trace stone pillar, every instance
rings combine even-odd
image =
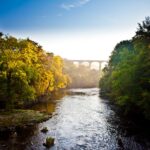
[[[82,63],[78,61],[78,68]]]
[[[92,62],[88,62],[89,64],[89,68],[91,69]]]
[[[102,62],[99,62],[99,75],[100,73],[99,77],[101,78],[102,72],[102,68],[101,68],[102,66]]]
[[[103,63],[99,62],[99,70],[101,73],[101,64]]]

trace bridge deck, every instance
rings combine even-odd
[[[70,60],[68,61],[79,62],[91,62],[89,63],[94,62],[99,62],[100,63],[105,62],[109,62],[106,60]]]

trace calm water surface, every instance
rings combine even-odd
[[[99,91],[96,87],[92,89],[75,89],[69,90],[69,94],[68,94],[62,98],[58,98],[58,99],[47,103],[36,105],[33,109],[42,111],[46,111],[53,114],[53,117],[47,121],[25,130],[25,132],[22,131],[21,134],[16,137],[11,138],[7,140],[7,146],[3,149],[18,150],[44,150],[45,148],[43,144],[46,138],[50,136],[55,138],[55,145],[49,149],[54,150],[119,150],[123,149],[128,150],[146,150],[150,149],[150,146],[148,138],[143,138],[142,132],[131,132],[134,127],[134,125],[130,127],[121,125],[121,121],[119,117],[115,112],[114,106],[110,105],[108,101],[103,99],[99,98]],[[43,127],[47,127],[49,131],[45,134],[40,131]],[[4,144],[6,144],[3,140]]]

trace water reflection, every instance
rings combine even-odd
[[[56,102],[44,102],[46,103],[41,103],[36,105],[32,107],[33,110],[37,110],[43,112],[51,113],[55,111],[56,106]]]
[[[37,134],[38,128],[38,126],[37,125],[34,125],[30,126],[25,126],[21,128],[17,128],[16,131],[18,132],[14,132],[14,133],[10,135],[10,134],[1,135],[0,140],[0,150],[24,150],[26,149],[26,145],[30,145],[32,144],[31,139],[32,136]]]
[[[44,101],[37,104],[32,107],[31,109],[40,111],[42,112],[51,113],[55,112],[55,109],[58,101],[62,99],[66,94],[67,96],[67,91],[65,90],[61,90],[63,91],[57,91],[53,92],[50,96],[46,96],[42,99],[44,99]]]

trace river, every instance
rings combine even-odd
[[[46,138],[50,136],[55,138],[55,145],[49,150],[124,150],[146,150],[150,149],[150,144],[148,139],[142,131],[134,126],[134,124],[126,125],[122,124],[122,119],[117,114],[115,110],[115,106],[109,103],[109,101],[105,99],[99,98],[99,89],[95,88],[89,89],[74,89],[68,90],[67,94],[63,97],[57,99],[43,104],[39,104],[33,107],[33,109],[42,111],[46,111],[53,114],[52,118],[45,122],[39,124],[29,129],[26,129],[25,132],[21,132],[20,136],[14,137],[7,140],[9,146],[4,149],[17,150],[44,150],[45,148],[43,144]],[[45,134],[41,132],[42,127],[47,127],[49,131]]]

